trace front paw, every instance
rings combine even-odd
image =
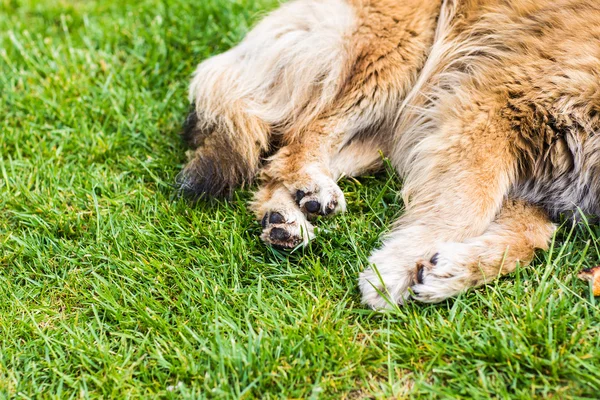
[[[421,260],[417,261],[417,283],[411,287],[412,295],[413,299],[426,303],[438,303],[451,297],[455,296],[469,288],[480,284],[479,276],[468,267],[470,263],[461,248],[460,244],[449,245],[442,246],[443,250],[437,253],[429,260]]]
[[[409,287],[415,280],[415,268],[404,268],[399,265],[388,265],[380,263],[372,268],[368,268],[359,275],[359,286],[362,296],[362,303],[367,305],[376,310],[385,309],[393,309],[398,305],[402,305],[410,298]]]
[[[261,238],[264,242],[276,248],[283,249],[292,249],[300,245],[305,245],[314,238],[314,228],[306,219],[303,214],[298,211],[297,213],[286,213],[282,211],[270,211],[264,214],[261,222],[263,229]]]
[[[323,216],[332,215],[340,212],[344,212],[346,208],[346,203],[343,193],[337,184],[331,179],[326,177],[322,177],[300,189],[294,188],[292,190],[296,203],[305,214],[310,217],[318,215]]]

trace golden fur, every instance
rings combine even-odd
[[[193,197],[224,194],[259,175],[262,183],[251,205],[263,225],[263,241],[276,246],[293,247],[313,238],[312,217],[344,211],[345,199],[335,181],[344,176],[355,176],[381,167],[380,151],[389,157],[405,180],[403,195],[407,210],[370,260],[374,266],[361,274],[359,283],[365,303],[377,309],[403,303],[408,297],[427,302],[437,302],[514,270],[518,263],[530,263],[536,248],[546,248],[555,228],[550,218],[578,211],[600,216],[600,13],[600,4],[593,0],[296,0],[282,6],[259,24],[240,45],[199,65],[189,93],[193,106],[183,135],[195,149],[179,178],[182,192]]]

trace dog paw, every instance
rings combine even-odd
[[[452,244],[448,243],[443,245],[439,252],[434,255],[430,260],[421,260],[417,261],[417,283],[411,287],[412,294],[412,298],[418,301],[426,303],[437,303],[457,295],[469,288],[477,285],[481,283],[478,275],[472,272],[468,256],[463,249],[464,245],[460,244]]]
[[[263,217],[261,223],[263,230],[261,238],[264,242],[276,248],[283,249],[292,249],[300,245],[305,245],[314,238],[314,228],[301,212],[298,209],[296,212],[274,211],[266,212]]]
[[[346,203],[343,193],[334,180],[323,176],[316,180],[312,183],[300,189],[294,189],[293,193],[296,203],[307,216],[312,217],[317,215],[326,216],[345,211],[346,207]]]
[[[389,269],[384,267],[379,268],[375,267],[367,269],[360,274],[359,279],[359,286],[362,296],[362,303],[376,310],[383,309],[392,309],[398,305],[402,305],[411,297],[408,289],[410,285],[414,280],[414,270],[398,268]]]

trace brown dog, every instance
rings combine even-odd
[[[341,176],[354,176],[381,168],[380,151],[390,158],[405,181],[403,195],[407,210],[383,244],[369,259],[375,267],[362,272],[359,281],[364,303],[379,309],[412,297],[423,302],[437,302],[492,279],[532,260],[535,248],[546,248],[555,228],[550,218],[579,209],[586,213],[600,215],[600,3],[594,0],[299,0],[288,3],[267,17],[236,47],[199,65],[189,91],[193,108],[187,120],[184,136],[194,149],[179,179],[182,192],[192,197],[223,195],[258,175],[263,183],[251,205],[264,228],[261,238],[269,244],[291,248],[313,237],[312,217],[344,211],[346,202],[336,182]],[[261,163],[277,142],[279,150]]]

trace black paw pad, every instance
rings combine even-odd
[[[270,215],[269,219],[269,223],[274,224],[281,224],[281,223],[285,222],[285,220],[283,216],[279,213],[278,212],[274,212]]]
[[[417,283],[419,284],[423,284],[423,280],[424,268],[422,264],[418,264],[417,269],[418,267],[417,274]]]
[[[296,193],[295,197],[296,203],[298,203],[305,197],[306,193],[304,191],[300,190],[299,189]]]
[[[306,202],[304,206],[307,212],[312,213],[317,213],[320,209],[320,203],[317,201],[314,200]]]
[[[263,229],[266,228],[267,224],[268,217],[268,213],[264,213],[266,214],[264,215],[261,221],[261,225]]]
[[[270,233],[270,239],[274,241],[285,241],[289,239],[291,235],[290,234],[290,233],[285,230],[281,228],[273,228]]]

